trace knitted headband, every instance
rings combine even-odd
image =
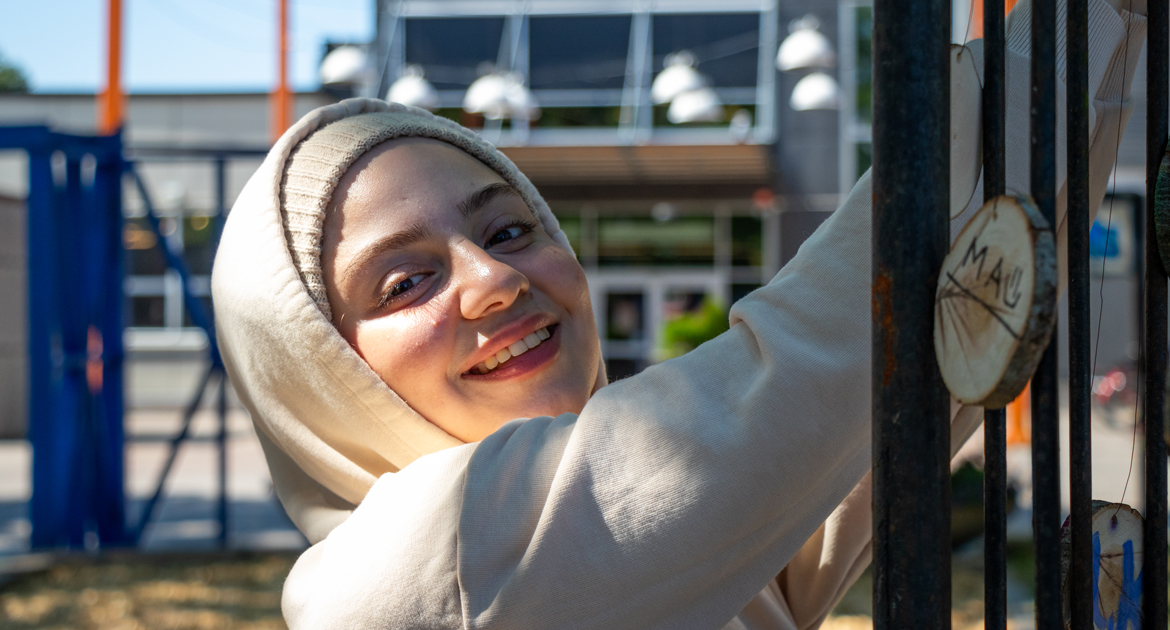
[[[551,236],[561,245],[572,250],[544,201],[508,158],[473,132],[454,123],[419,109],[390,104],[390,110],[358,114],[333,122],[309,135],[294,148],[286,164],[280,188],[281,219],[293,261],[309,294],[328,320],[333,321],[321,269],[321,248],[322,232],[328,206],[341,178],[361,156],[382,142],[396,138],[419,137],[442,141],[461,149],[493,170],[517,190]]]

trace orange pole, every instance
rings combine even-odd
[[[979,39],[983,37],[983,8],[984,4],[983,0],[973,0],[972,21],[970,28],[970,39]],[[1004,0],[1005,15],[1011,11],[1018,0]]]
[[[288,129],[291,123],[292,98],[289,89],[287,77],[288,71],[288,0],[278,0],[279,11],[278,26],[278,73],[277,86],[271,97],[272,113],[272,139],[274,143]]]
[[[122,14],[122,0],[107,0],[107,63],[106,84],[104,90],[99,93],[97,108],[98,113],[97,128],[100,134],[108,135],[117,132],[122,126],[124,119],[124,95],[121,80]]]

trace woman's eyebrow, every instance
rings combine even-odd
[[[381,237],[359,252],[341,272],[339,276],[338,286],[343,286],[370,261],[389,251],[405,248],[417,243],[428,239],[432,236],[432,232],[426,224],[415,224],[401,231]]]
[[[481,209],[497,197],[504,195],[513,195],[522,199],[520,192],[511,185],[504,182],[497,182],[486,186],[472,193],[465,199],[458,204],[458,208],[465,218],[469,217],[477,211]]]

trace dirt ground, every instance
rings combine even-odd
[[[96,559],[67,559],[45,570],[27,574],[0,586],[0,629],[105,630],[273,630],[286,628],[280,614],[280,589],[296,558],[296,553],[276,554],[191,555],[138,554],[111,555]]]
[[[12,578],[0,586],[0,630],[222,630],[275,630],[286,628],[280,614],[280,589],[296,558],[296,553],[212,554],[124,554],[58,559],[51,567]],[[953,580],[953,627],[957,630],[983,628],[982,572],[971,563],[955,562]],[[848,593],[823,627],[827,630],[869,630],[872,580],[869,570]]]

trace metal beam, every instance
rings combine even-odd
[[[876,0],[875,5],[874,47],[873,290],[873,337],[874,629],[950,628],[950,550],[949,397],[938,368],[933,345],[934,289],[948,246],[949,188],[949,57],[951,1],[947,0]]]

